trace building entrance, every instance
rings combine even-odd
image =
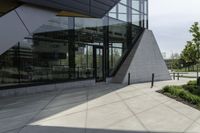
[[[103,51],[103,47],[99,46],[94,46],[93,53],[94,57],[93,60],[94,64],[93,62],[94,68],[94,75],[97,83],[98,82],[104,81],[104,71],[103,67],[104,69],[103,64],[104,60],[103,55],[104,57]]]

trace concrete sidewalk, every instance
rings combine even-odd
[[[124,87],[124,86],[117,84],[108,84],[110,85],[103,84],[87,88],[75,88],[58,92],[51,92],[31,95],[27,96],[13,97],[1,99],[0,104],[0,133],[149,133],[147,132],[156,133],[200,133],[200,111],[199,111],[156,92],[155,91],[160,89],[166,85],[183,84],[187,82],[187,79],[177,81],[167,81],[155,83],[155,87],[151,90],[150,83],[136,84]]]

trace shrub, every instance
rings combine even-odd
[[[190,91],[185,90],[183,86],[165,86],[162,91],[162,93],[163,93],[167,95],[171,94],[169,95],[171,96],[178,97],[192,104],[196,105],[200,105],[200,97],[191,93]],[[190,89],[192,90],[191,87]],[[197,89],[192,89],[195,90]]]
[[[190,85],[183,85],[182,87],[186,90],[192,93],[193,93],[196,86]]]
[[[192,80],[194,81],[189,81],[187,84],[182,86],[183,88],[193,94],[198,95],[200,96],[200,86],[197,86],[196,80]]]
[[[178,95],[179,95],[179,97],[183,99],[187,99],[187,97],[188,97],[186,92],[185,91],[181,91]]]
[[[182,89],[182,87],[180,86],[165,86],[163,89],[163,91],[168,92],[174,89],[176,90],[177,89]]]
[[[188,85],[192,85],[196,86],[197,85],[197,81],[195,80],[191,80],[193,81],[190,81],[186,84]]]
[[[169,92],[170,88],[170,86],[165,86],[162,90],[163,93],[165,93]]]

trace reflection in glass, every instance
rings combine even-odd
[[[93,76],[93,48],[92,46],[84,45],[79,44],[78,46],[77,44],[75,61],[76,63],[76,70],[77,74],[76,77],[79,78],[92,78]]]
[[[132,0],[132,8],[137,10],[140,11],[140,0]]]
[[[121,0],[120,3],[122,3],[126,5],[127,5],[127,0]]]
[[[20,84],[28,84],[45,83],[64,82],[74,80],[80,80],[94,78],[96,77],[96,80],[104,80],[105,74],[106,72],[106,76],[113,76],[135,43],[134,42],[144,29],[140,27],[141,25],[148,26],[148,14],[144,14],[137,10],[131,8],[130,4],[128,9],[124,4],[125,1],[121,1],[116,7],[112,9],[109,15],[114,17],[109,17],[105,16],[103,19],[74,17],[55,17],[46,24],[43,25],[34,32],[32,36],[27,37],[0,56],[0,82],[1,86],[4,86]],[[131,18],[131,21],[126,21]],[[126,2],[130,2],[130,0]]]
[[[95,67],[96,71],[95,75],[96,81],[103,81],[104,80],[103,77],[104,79],[103,65],[103,48],[95,48],[95,54],[97,55],[93,56],[96,58],[94,64],[95,62]]]
[[[126,51],[128,46],[127,45],[127,23],[125,23],[122,21],[117,20],[110,18],[109,21],[109,72],[111,76],[113,72],[113,71],[119,64],[121,58]]]
[[[109,17],[115,18],[119,20],[121,20],[127,22],[132,22],[132,24],[146,28],[148,28],[148,0],[121,0],[108,14]]]

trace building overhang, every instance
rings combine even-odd
[[[83,16],[88,16],[97,18],[101,18],[113,8],[120,0],[20,0],[20,1],[31,4],[37,5],[54,9],[60,11],[64,11],[76,13],[77,14],[75,15],[80,14]]]

